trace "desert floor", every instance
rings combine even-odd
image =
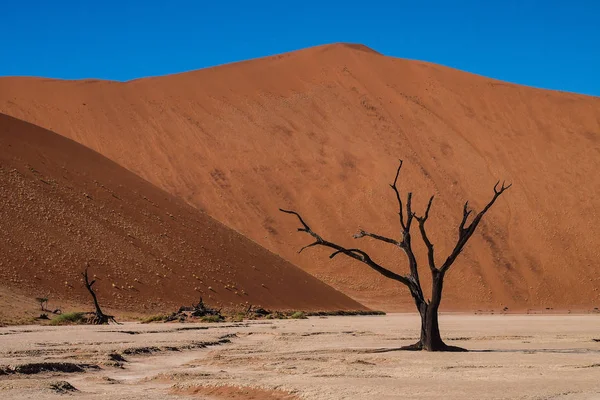
[[[52,399],[66,396],[95,399],[173,399],[177,398],[238,399],[473,399],[600,399],[600,315],[442,315],[440,323],[448,343],[468,348],[469,353],[435,353],[392,351],[396,347],[417,341],[418,317],[412,314],[392,314],[385,316],[334,317],[314,317],[304,320],[284,320],[213,324],[146,324],[128,323],[101,327],[89,326],[54,327],[28,326],[0,328],[0,366],[5,369],[28,363],[57,362],[84,364],[84,372],[43,372],[35,374],[11,373],[0,375],[1,399]],[[61,381],[69,382],[77,390],[69,390]]]

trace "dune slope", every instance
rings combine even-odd
[[[82,285],[80,274],[89,262],[90,272],[98,277],[96,288],[102,304],[113,309],[141,312],[174,311],[181,305],[195,303],[201,295],[207,303],[227,307],[245,307],[250,304],[279,309],[364,309],[361,305],[208,216],[150,184],[122,167],[80,144],[49,131],[5,115],[0,115],[0,250],[0,286],[34,297],[49,296],[55,306],[63,300],[89,304],[90,299]]]
[[[399,157],[406,161],[400,184],[402,192],[414,191],[414,210],[422,211],[430,194],[436,195],[429,226],[439,263],[452,248],[465,199],[478,210],[490,198],[495,181],[503,178],[515,184],[492,210],[447,279],[444,309],[512,308],[586,308],[600,303],[598,264],[599,255],[600,165],[600,98],[542,90],[505,83],[432,64],[387,57],[360,46],[337,44],[170,76],[141,79],[123,83],[93,80],[73,81],[27,78],[0,78],[0,111],[56,131],[97,151],[159,187],[184,200],[367,305],[389,309],[413,308],[405,289],[354,262],[340,258],[330,261],[325,250],[311,249],[298,255],[296,250],[311,239],[296,232],[296,221],[276,211],[280,206],[300,210],[316,231],[345,245],[358,245],[351,237],[358,227],[394,237],[398,232],[394,195],[389,188]],[[399,250],[363,240],[359,245],[372,252],[373,258],[399,272],[406,271],[406,262]],[[426,261],[421,245],[418,249],[421,260]]]

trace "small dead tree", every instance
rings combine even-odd
[[[95,279],[90,282],[88,276],[88,266],[82,274],[84,280],[84,284],[86,288],[90,294],[92,296],[95,308],[95,312],[87,313],[91,316],[88,319],[88,323],[95,325],[101,325],[108,324],[111,322],[118,323],[112,315],[107,315],[103,313],[98,302],[97,297],[95,292],[92,288],[96,281]]]
[[[378,264],[365,252],[357,248],[346,248],[324,239],[312,230],[299,214],[295,211],[280,209],[284,213],[295,215],[303,226],[298,231],[307,233],[313,237],[315,241],[301,248],[299,253],[310,247],[317,246],[324,246],[334,250],[330,258],[342,254],[361,262],[388,278],[399,282],[409,289],[421,318],[420,340],[415,344],[400,348],[404,350],[450,351],[467,351],[461,348],[446,345],[441,338],[439,330],[438,313],[442,297],[444,277],[475,231],[481,220],[502,193],[513,185],[497,182],[494,187],[494,195],[487,205],[467,223],[468,219],[472,212],[468,206],[468,201],[464,204],[462,220],[458,228],[458,239],[451,253],[442,264],[438,266],[435,261],[434,246],[429,239],[425,228],[434,197],[430,198],[423,216],[418,216],[412,209],[412,192],[407,194],[406,204],[404,206],[397,184],[402,166],[401,159],[393,183],[389,185],[394,191],[398,204],[398,211],[400,226],[400,239],[398,240],[361,230],[353,237],[357,239],[367,237],[394,245],[406,254],[409,266],[409,273],[405,275],[398,274]],[[429,269],[432,277],[432,291],[430,300],[426,300],[419,279],[418,263],[412,248],[411,228],[416,220],[423,241],[427,248]]]

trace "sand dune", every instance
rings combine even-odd
[[[66,300],[89,304],[89,296],[82,287],[80,273],[90,263],[90,273],[98,276],[97,291],[103,304],[112,309],[140,312],[172,311],[183,304],[190,305],[202,295],[208,304],[241,308],[248,303],[270,308],[299,309],[363,309],[361,305],[208,216],[161,190],[88,148],[54,133],[5,115],[0,115],[0,251],[0,285],[31,297],[48,295],[55,306]],[[1,315],[10,316],[11,303],[5,299]]]
[[[299,210],[318,232],[345,245],[355,244],[351,235],[360,227],[388,235],[398,234],[393,196],[389,187],[399,157],[406,161],[400,189],[415,191],[415,210],[422,210],[430,194],[437,194],[429,225],[439,261],[453,247],[463,202],[468,199],[476,209],[487,201],[498,178],[510,181],[515,185],[494,207],[447,279],[443,309],[512,308],[589,308],[600,303],[599,253],[600,167],[600,99],[514,85],[423,62],[391,58],[360,46],[337,44],[176,75],[136,80],[124,83],[92,80],[74,81],[13,77],[0,79],[0,111],[48,128],[90,147],[166,191],[182,199],[365,304],[386,309],[412,308],[410,296],[398,296],[404,289],[349,260],[328,260],[325,250],[313,249],[297,255],[297,249],[309,240],[295,231],[296,221],[276,211],[282,206]],[[363,242],[374,258],[400,272],[406,269],[404,257],[393,248]]]

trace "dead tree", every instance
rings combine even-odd
[[[87,313],[91,316],[88,319],[88,323],[95,325],[100,325],[109,324],[109,322],[117,323],[113,315],[107,315],[103,313],[98,302],[97,297],[95,292],[92,288],[96,281],[95,279],[90,282],[88,278],[88,270],[87,266],[85,270],[82,274],[84,280],[84,284],[86,288],[90,294],[92,296],[95,308],[95,312]]]
[[[463,349],[446,345],[441,338],[439,330],[438,313],[442,297],[444,277],[475,231],[481,220],[502,193],[512,186],[504,183],[500,186],[499,180],[494,187],[494,195],[487,205],[467,223],[468,219],[472,212],[468,206],[468,201],[464,204],[462,220],[458,228],[458,239],[451,253],[441,265],[436,264],[434,254],[434,246],[429,239],[426,230],[426,223],[428,219],[434,196],[430,198],[423,216],[418,216],[412,209],[412,192],[407,194],[406,204],[403,203],[397,184],[402,165],[401,159],[393,184],[389,185],[394,191],[398,204],[398,211],[400,226],[400,239],[389,238],[362,230],[353,236],[357,239],[367,237],[394,245],[406,254],[409,266],[409,273],[405,275],[398,274],[378,264],[365,252],[357,248],[346,248],[324,239],[312,230],[309,226],[297,212],[288,210],[280,209],[284,213],[295,215],[303,226],[298,231],[308,233],[316,240],[300,249],[299,253],[307,248],[315,246],[324,246],[334,250],[330,258],[342,254],[361,262],[388,278],[399,282],[409,289],[421,318],[421,326],[420,339],[417,343],[401,348],[405,350],[449,351],[466,351]],[[418,263],[412,248],[411,229],[415,220],[418,225],[420,234],[427,248],[429,270],[432,277],[432,291],[430,300],[425,299],[419,278]]]

